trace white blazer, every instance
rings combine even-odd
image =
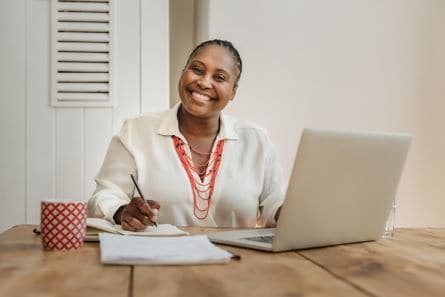
[[[104,218],[114,223],[113,216],[119,207],[129,203],[132,196],[138,196],[129,174],[135,175],[146,199],[157,200],[161,206],[158,216],[158,223],[167,223],[179,226],[240,227],[271,226],[275,225],[274,215],[284,199],[284,186],[282,173],[278,163],[276,151],[265,131],[254,124],[221,114],[220,121],[220,131],[214,144],[223,138],[225,142],[219,172],[217,176],[208,216],[203,220],[197,219],[193,213],[193,194],[191,184],[174,147],[172,137],[177,136],[187,143],[186,139],[179,131],[177,113],[180,103],[171,109],[156,113],[147,113],[125,121],[119,134],[112,138],[103,164],[96,178],[97,188],[88,202],[89,216]]]

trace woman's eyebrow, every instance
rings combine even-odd
[[[202,62],[198,60],[193,60],[189,62],[191,63],[189,64],[197,63],[203,65],[204,66],[206,65]]]
[[[215,72],[223,72],[225,75],[230,76],[229,72],[227,70],[220,68],[215,70],[217,71]]]
[[[225,75],[230,76],[230,72],[226,69],[222,68],[217,68],[215,72],[223,72]],[[200,64],[202,66],[207,67],[206,64],[199,60],[192,60],[190,63],[190,65],[195,64],[193,63]]]

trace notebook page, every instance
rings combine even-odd
[[[117,232],[113,224],[110,222],[104,219],[98,218],[87,218],[87,226],[90,227],[108,232],[114,233],[118,233]],[[98,233],[96,230],[95,232]],[[94,232],[90,232],[93,233],[95,233]]]
[[[135,232],[131,231],[123,230],[121,225],[116,225],[104,219],[98,218],[87,218],[87,226],[98,230],[93,230],[88,230],[87,235],[98,235],[100,229],[101,230],[112,233],[117,233],[125,235],[150,236],[179,236],[188,235],[189,233],[181,230],[175,226],[168,224],[160,224],[156,227],[157,226],[149,226],[144,230]]]
[[[113,234],[99,233],[101,261],[104,264],[147,265],[182,265],[199,264],[226,263],[230,261],[232,254],[212,244],[205,235],[181,237],[157,237],[120,236]]]
[[[144,230],[135,232],[122,229],[121,225],[114,225],[114,227],[118,233],[125,235],[146,236],[179,236],[188,235],[189,233],[181,230],[179,229],[175,226],[168,224],[158,224],[158,226],[149,226]]]

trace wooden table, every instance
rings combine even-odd
[[[0,234],[0,296],[10,297],[19,296],[108,296],[153,296],[157,297],[172,296],[188,297],[209,296],[273,297],[278,296],[413,296],[417,297],[432,296],[445,296],[445,229],[397,229],[393,239],[384,239],[372,242],[273,254],[245,249],[229,247],[224,247],[241,255],[243,259],[224,265],[187,266],[131,266],[101,265],[99,258],[99,250],[98,243],[87,243],[80,250],[65,252],[46,252],[42,250],[39,236],[32,234],[32,225],[20,225]],[[188,228],[188,232],[201,233],[207,230],[198,228]]]

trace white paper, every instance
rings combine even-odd
[[[183,265],[198,264],[227,263],[233,255],[211,243],[205,235],[178,237],[161,237],[155,238],[151,237],[123,236],[106,233],[100,233],[99,238],[100,242],[101,262],[107,264],[144,265],[142,264],[157,265]]]
[[[148,236],[175,236],[188,235],[188,232],[183,231],[179,229],[175,226],[168,224],[160,224],[156,227],[157,226],[149,226],[144,230],[136,232],[128,231],[122,229],[121,225],[114,225],[110,222],[106,220],[98,218],[87,218],[87,226],[91,227],[108,232],[113,233],[117,233],[125,235]]]

